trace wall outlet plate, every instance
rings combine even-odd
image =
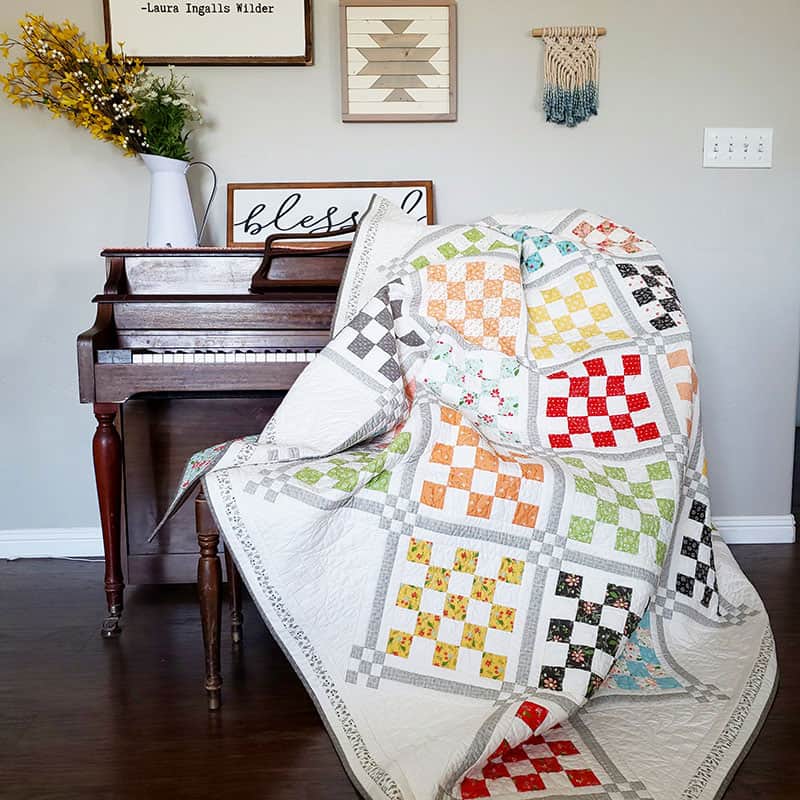
[[[711,168],[770,168],[772,163],[773,128],[704,128],[703,166]]]

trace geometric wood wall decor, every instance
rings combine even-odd
[[[393,0],[340,0],[342,84],[342,120],[348,122],[455,121],[457,116],[456,0],[416,0],[412,2]]]

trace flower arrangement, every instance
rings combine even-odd
[[[200,114],[191,101],[192,93],[185,87],[185,79],[177,78],[171,70],[167,76],[152,73],[136,59],[126,56],[123,50],[113,55],[107,48],[88,41],[76,25],[67,20],[58,25],[39,15],[28,14],[19,21],[20,31],[17,39],[0,33],[0,55],[8,61],[7,73],[0,73],[0,86],[13,103],[22,107],[43,106],[56,118],[64,117],[77,126],[85,128],[97,139],[110,142],[122,149],[126,155],[149,154],[184,160],[191,159],[187,144],[192,124],[201,120]],[[18,59],[11,60],[12,50]]]

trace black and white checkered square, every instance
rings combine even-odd
[[[629,263],[617,263],[617,269],[629,288],[634,299],[653,328],[662,332],[685,324],[685,320],[677,293],[671,280],[662,267],[655,265],[636,265]]]
[[[688,516],[695,525],[691,526],[692,535],[684,535],[680,544],[680,559],[675,588],[678,593],[697,600],[704,608],[711,609],[714,598],[719,599],[710,525],[706,525],[707,506],[698,499],[693,499]]]
[[[345,355],[349,354],[358,360],[360,368],[369,374],[379,373],[391,383],[398,381],[401,375],[397,354],[397,344],[394,331],[394,319],[388,297],[388,290],[384,289],[381,293],[372,298],[339,335],[331,346],[341,351]]]

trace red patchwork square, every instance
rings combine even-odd
[[[639,442],[650,441],[660,438],[660,433],[655,423],[648,423],[634,428]]]
[[[567,417],[568,427],[569,434],[585,434],[590,432],[588,417],[585,416],[581,417]]]
[[[588,377],[571,377],[569,380],[569,397],[588,397],[589,393],[590,382]]]
[[[487,779],[498,779],[510,776],[507,768],[503,762],[492,762],[490,761],[482,770],[483,777]]]
[[[546,413],[548,417],[555,417],[566,416],[568,412],[568,397],[551,397],[547,399]]]
[[[461,784],[461,795],[464,800],[474,800],[477,798],[486,798],[491,796],[485,781],[468,778],[465,778]]]
[[[641,356],[637,354],[622,355],[623,371],[625,375],[637,375],[641,374]]]
[[[555,756],[568,755],[575,755],[579,753],[579,751],[571,741],[567,740],[558,740],[552,741],[545,742],[551,751]]]
[[[545,789],[545,785],[541,777],[537,773],[533,773],[526,775],[516,775],[511,777],[518,791],[526,791],[543,790]]]
[[[596,358],[590,359],[583,363],[588,375],[594,377],[607,375],[606,366],[602,358]]]
[[[604,431],[600,432],[595,432],[591,434],[593,443],[595,447],[615,447],[617,444],[613,431]]]
[[[625,396],[625,391],[624,376],[611,376],[607,378],[606,385],[606,397],[617,396]]]
[[[650,404],[646,394],[647,393],[642,392],[631,395],[627,395],[626,400],[629,412],[634,412],[643,410],[649,408]]]
[[[538,704],[528,701],[526,701],[521,704],[515,715],[526,723],[534,732],[546,718],[549,713],[547,709]],[[531,745],[531,741],[525,742]]]
[[[514,763],[529,760],[527,755],[522,746],[518,746],[505,752],[502,756],[502,760],[507,763]]]
[[[559,772],[563,770],[557,758],[553,757],[546,757],[544,758],[533,758],[532,762],[537,772],[544,773]]]
[[[573,786],[578,787],[600,785],[600,781],[592,770],[586,769],[581,770],[567,770],[566,774]]]
[[[587,403],[587,414],[590,416],[608,416],[607,401],[605,397],[589,397]]]
[[[613,430],[623,430],[633,428],[633,421],[630,414],[623,414],[619,415],[611,415],[609,419]]]
[[[568,448],[572,446],[572,442],[571,437],[567,434],[549,434],[550,447],[555,448]]]

